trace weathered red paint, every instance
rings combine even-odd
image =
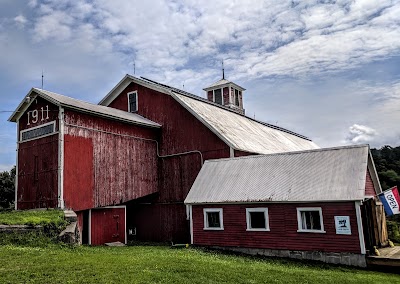
[[[229,104],[229,87],[224,87],[223,90],[223,101],[224,103],[222,104],[227,105]]]
[[[193,214],[193,241],[195,245],[212,246],[237,247],[280,249],[307,251],[340,252],[361,253],[358,231],[355,207],[354,202],[333,202],[331,203],[312,203],[296,204],[292,203],[282,204],[273,203],[265,204],[239,204],[217,205],[194,205],[192,210]],[[298,228],[297,217],[297,207],[321,207],[323,216],[324,228],[327,233],[311,233],[297,232]],[[252,208],[255,207],[268,207],[270,231],[258,232],[246,231],[246,208]],[[220,231],[203,230],[204,226],[203,208],[223,208],[223,220],[224,230]],[[340,235],[336,234],[334,216],[350,216],[351,235]]]
[[[132,82],[109,106],[127,111],[128,107],[127,92],[138,91],[138,114],[143,116],[162,125],[162,130],[159,138],[160,156],[183,153],[189,151],[201,151],[204,160],[211,159],[228,158],[230,154],[229,147],[172,97],[170,95],[158,92]],[[197,153],[181,154],[177,156],[160,158],[158,165],[159,172],[158,193],[150,199],[149,204],[144,204],[139,208],[146,211],[155,206],[160,213],[159,224],[165,227],[160,234],[159,226],[149,226],[138,217],[141,214],[128,214],[128,226],[136,225],[138,232],[148,231],[148,236],[155,236],[151,240],[162,240],[187,241],[189,237],[188,225],[184,226],[184,233],[182,233],[182,224],[187,224],[185,209],[183,202],[201,167],[201,156]],[[177,212],[170,216],[172,211]]]
[[[239,157],[253,155],[259,155],[256,153],[254,153],[237,150],[234,150],[234,157]]]
[[[154,193],[158,190],[157,156],[156,147],[157,130],[111,120],[76,112],[71,110],[65,110],[64,165],[64,193],[66,207],[78,210],[114,205]]]
[[[213,102],[213,91],[208,91],[207,94],[207,99],[212,102]]]
[[[100,208],[98,209],[92,209],[90,214],[91,232],[91,245],[102,245],[109,242],[119,242],[126,243],[125,238],[126,231],[125,222],[125,208]]]
[[[369,170],[367,170],[366,175],[365,196],[375,196],[377,194],[375,190],[374,186]]]
[[[24,142],[20,142],[18,148],[18,169],[17,178],[18,182],[17,193],[17,209],[48,208],[53,208],[58,206],[58,133],[49,136]],[[30,106],[19,120],[18,139],[20,139],[20,131],[41,125],[52,121],[56,121],[56,132],[58,125],[58,107],[40,98],[33,100]],[[33,123],[31,118],[28,126],[28,112],[39,110],[39,118],[37,122]],[[41,120],[40,109],[49,106],[49,118]]]

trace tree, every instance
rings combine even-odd
[[[15,195],[15,182],[16,168],[15,166],[9,171],[5,171],[0,173],[0,209],[6,209],[11,208],[14,203]]]
[[[381,184],[383,190],[384,190],[397,185],[400,189],[400,146],[396,147],[392,147],[387,145],[379,149],[371,149],[371,151],[379,177]]]

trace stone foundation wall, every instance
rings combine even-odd
[[[288,250],[266,249],[245,248],[231,247],[223,247],[213,246],[209,248],[230,251],[252,255],[266,256],[271,257],[280,257],[304,260],[311,260],[334,264],[338,264],[351,266],[362,267],[366,267],[366,256],[361,254],[347,253],[335,253],[331,252],[311,251],[298,251]]]

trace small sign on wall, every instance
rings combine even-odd
[[[335,222],[336,234],[340,234],[351,235],[350,218],[349,216],[335,216]]]

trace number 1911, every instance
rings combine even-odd
[[[30,125],[30,123],[37,123],[39,120],[39,111],[41,114],[41,120],[39,121],[45,121],[43,120],[49,119],[49,108],[47,104],[46,107],[41,107],[40,111],[36,109],[32,111],[28,111],[27,114],[28,118],[27,123],[27,125]]]

